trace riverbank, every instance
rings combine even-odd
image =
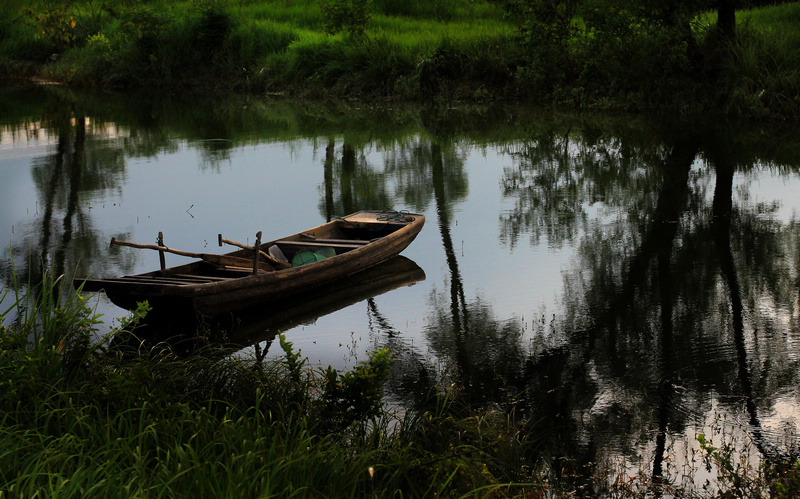
[[[0,25],[0,74],[60,82],[68,85],[113,88],[209,88],[292,96],[395,100],[453,100],[464,101],[523,100],[595,109],[654,110],[685,114],[719,113],[742,119],[793,119],[800,116],[800,2],[738,12],[736,38],[720,40],[712,14],[696,16],[691,22],[691,37],[643,13],[609,9],[577,12],[564,32],[539,41],[528,19],[491,2],[439,2],[435,7],[413,2],[401,8],[388,1],[374,2],[365,15],[335,9],[337,2],[298,1],[288,5],[281,2],[151,2],[146,5],[111,4],[102,8],[90,3],[73,3],[60,9],[17,0],[3,4]]]
[[[381,387],[389,375],[390,359],[387,351],[379,351],[347,373],[311,367],[283,336],[278,339],[285,355],[278,361],[237,357],[227,350],[200,345],[192,354],[180,355],[166,344],[144,346],[136,341],[120,344],[120,338],[143,320],[147,310],[144,306],[112,333],[116,340],[93,338],[98,319],[79,295],[59,295],[57,281],[46,275],[43,283],[26,294],[18,290],[1,290],[18,296],[14,306],[0,316],[3,320],[10,311],[19,319],[0,329],[0,491],[12,497],[156,497],[189,495],[196,497],[387,497],[397,495],[419,497],[476,491],[506,495],[542,487],[527,482],[534,476],[523,465],[522,444],[512,419],[498,412],[471,413],[454,394],[432,388],[402,419],[382,405]]]

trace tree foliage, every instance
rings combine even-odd
[[[355,39],[363,40],[365,37],[366,28],[371,18],[372,8],[372,4],[371,0],[321,0],[320,6],[323,13],[324,23],[324,29],[327,34],[335,34],[344,32]]]
[[[698,13],[717,9],[719,40],[732,39],[735,27],[734,11],[740,0],[652,0],[648,2],[633,0],[505,0],[504,5],[508,18],[516,24],[520,45],[525,52],[525,65],[519,70],[520,79],[540,93],[544,92],[559,100],[596,100],[599,96],[611,94],[630,103],[644,99],[652,102],[676,100],[669,97],[678,94],[691,101],[698,85],[702,85],[708,72],[703,63],[709,58],[703,54],[693,26]],[[664,90],[660,93],[651,91],[653,86]]]

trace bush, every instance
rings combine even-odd
[[[727,113],[738,116],[762,117],[775,116],[791,119],[800,118],[800,38],[788,33],[777,32],[768,34],[757,30],[749,24],[745,24],[739,28],[736,38],[721,48],[717,48],[719,86],[716,90],[717,99]]]
[[[323,0],[321,4],[321,8],[323,15],[323,28],[326,33],[331,35],[344,32],[350,37],[359,41],[364,41],[367,26],[371,18],[371,0]]]
[[[595,12],[585,18],[587,34],[579,46],[579,59],[582,63],[578,84],[584,97],[593,102],[606,95],[617,100],[617,105],[642,108],[665,107],[679,108],[684,103],[697,101],[695,93],[697,86],[688,57],[687,43],[679,29],[668,29],[660,24],[639,18],[624,10],[607,9]]]
[[[47,40],[56,50],[60,51],[74,44],[76,40],[76,23],[74,17],[69,12],[59,9],[48,10],[48,9],[36,11],[29,7],[22,10],[27,17],[27,24],[34,27],[37,31],[37,38]]]

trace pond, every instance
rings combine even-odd
[[[0,279],[8,287],[13,277],[36,280],[45,266],[70,276],[112,277],[158,269],[158,252],[108,246],[111,238],[153,245],[160,231],[169,247],[193,252],[218,253],[217,236],[252,244],[258,231],[271,240],[362,209],[404,210],[426,215],[426,228],[403,253],[402,268],[382,267],[363,277],[304,294],[278,309],[265,305],[236,320],[242,354],[281,355],[270,339],[280,330],[312,364],[348,369],[378,348],[391,348],[398,362],[386,399],[402,408],[432,382],[462,384],[468,400],[478,406],[513,408],[529,418],[543,454],[570,458],[570,467],[594,473],[612,467],[614,477],[639,474],[699,485],[714,478],[702,464],[698,434],[756,464],[762,459],[797,457],[800,432],[800,137],[795,128],[688,123],[644,116],[569,113],[516,105],[408,106],[390,103],[343,105],[235,96],[81,94],[57,86],[0,86]],[[100,294],[95,299],[108,327],[127,314]],[[167,266],[186,262],[184,257],[167,255]]]

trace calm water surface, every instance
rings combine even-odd
[[[403,268],[378,268],[366,287],[358,280],[311,293],[276,311],[263,307],[242,321],[243,355],[264,349],[278,329],[314,363],[347,369],[376,348],[392,348],[400,362],[387,396],[401,406],[433,380],[463,384],[468,398],[477,405],[514,406],[533,420],[543,454],[574,457],[574,465],[696,482],[714,478],[701,465],[696,438],[702,431],[717,444],[731,443],[752,460],[798,455],[800,430],[800,274],[800,142],[796,130],[680,124],[638,117],[572,115],[491,105],[461,109],[391,107],[344,109],[318,104],[290,104],[254,98],[198,98],[78,95],[54,87],[1,87],[0,94],[0,279],[10,284],[13,265],[21,278],[41,275],[41,262],[61,273],[106,277],[157,269],[157,252],[107,246],[110,238],[152,244],[161,230],[168,246],[192,252],[218,252],[217,235],[251,244],[259,230],[270,240],[360,209],[397,209],[425,214],[429,222],[404,255]],[[125,313],[97,295],[107,328]],[[167,265],[183,264],[184,258],[168,254]]]

